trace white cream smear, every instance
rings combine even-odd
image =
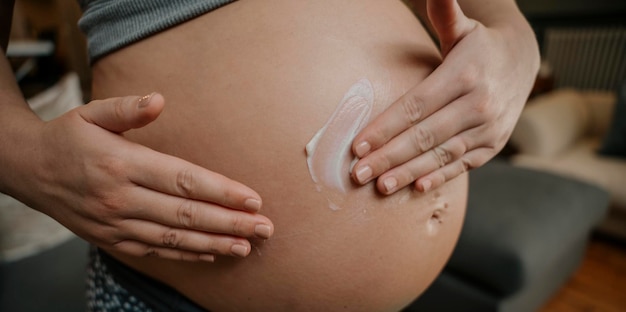
[[[318,191],[326,194],[331,210],[339,210],[347,190],[351,183],[350,176],[351,167],[355,164],[357,159],[352,153],[351,147],[353,139],[365,126],[369,120],[374,100],[374,92],[371,82],[367,79],[363,78],[350,87],[337,108],[325,125],[319,130],[306,146],[307,162],[311,178],[315,183]]]

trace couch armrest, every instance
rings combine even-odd
[[[575,90],[567,89],[561,89],[536,98],[530,101],[523,111],[511,137],[510,141],[521,153],[545,157],[553,156],[563,151],[586,133],[589,122],[589,114],[584,96]]]

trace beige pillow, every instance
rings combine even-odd
[[[511,143],[525,154],[547,157],[553,156],[561,152],[585,134],[589,121],[589,114],[584,98],[578,91],[564,88],[536,98],[529,102],[523,111],[516,127],[511,137]]]

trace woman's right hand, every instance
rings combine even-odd
[[[104,249],[135,256],[157,256],[162,258],[193,261],[214,261],[214,255],[227,255],[243,257],[249,254],[251,246],[247,238],[267,239],[273,234],[273,225],[269,219],[257,213],[261,207],[261,200],[258,194],[244,185],[180,159],[160,153],[125,139],[121,134],[131,129],[143,127],[157,118],[166,103],[161,95],[156,93],[142,98],[133,96],[95,101],[70,111],[56,119],[43,124],[39,132],[39,144],[34,152],[38,155],[29,178],[33,186],[22,200],[32,207],[47,214],[84,239]]]

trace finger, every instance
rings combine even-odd
[[[143,127],[156,119],[161,112],[164,106],[164,99],[159,93],[153,93],[143,97],[135,96],[119,97],[93,101],[79,108],[78,110],[81,116],[87,121],[110,131],[118,133],[124,132],[131,129]]]
[[[357,135],[353,141],[352,149],[354,154],[358,157],[363,158],[371,152],[383,146],[393,138],[432,114],[462,95],[463,90],[447,83],[446,73],[440,67],[418,85],[410,90],[395,102],[376,118]]]
[[[427,0],[427,10],[428,16],[440,42],[442,53],[445,57],[454,46],[459,41],[476,26],[475,21],[472,20],[465,16],[457,1],[455,0]]]
[[[413,126],[394,138],[389,143],[362,159],[354,166],[353,175],[357,182],[363,184],[367,182],[392,168],[401,165],[440,144],[462,131],[473,127],[477,125],[479,121],[475,114],[467,114],[467,99],[460,98],[441,109],[418,124]]]
[[[151,246],[137,241],[125,240],[115,245],[114,248],[106,248],[109,250],[115,251],[137,257],[155,257],[172,260],[178,260],[194,262],[200,261],[213,262],[215,261],[215,255],[191,252],[174,249]]]
[[[128,155],[135,171],[129,172],[129,178],[132,182],[156,191],[184,198],[210,202],[224,207],[252,212],[256,212],[260,210],[262,204],[260,196],[253,190],[242,184],[216,173],[178,158],[164,154],[145,148],[144,153],[135,153]]]
[[[380,176],[377,182],[377,187],[381,193],[389,195],[411,184],[419,178],[436,170],[443,167],[461,157],[467,150],[468,142],[464,142],[461,137],[457,136],[400,166],[395,168]]]
[[[444,166],[417,178],[415,185],[418,190],[426,192],[437,187],[459,175],[474,168],[481,166],[494,156],[498,152],[494,144],[496,140],[491,136],[484,134],[494,132],[489,129],[487,125],[482,125],[466,131],[452,138],[444,144],[451,146],[464,146],[465,152],[459,157],[457,157]]]
[[[427,192],[438,187],[464,173],[483,165],[492,158],[495,152],[493,148],[485,147],[474,149],[465,154],[455,161],[415,181],[415,185],[418,190],[423,192]]]
[[[241,211],[228,209],[211,203],[168,195],[147,189],[139,189],[134,191],[130,205],[137,208],[127,217],[152,221],[169,227],[230,235],[240,237],[267,239],[271,237],[274,230],[272,222],[265,216]]]
[[[246,239],[223,235],[174,228],[151,222],[131,219],[127,220],[120,224],[120,228],[125,230],[128,240],[140,242],[150,246],[167,249],[171,249],[200,254],[210,254],[243,257],[247,256],[251,249],[250,243]]]

